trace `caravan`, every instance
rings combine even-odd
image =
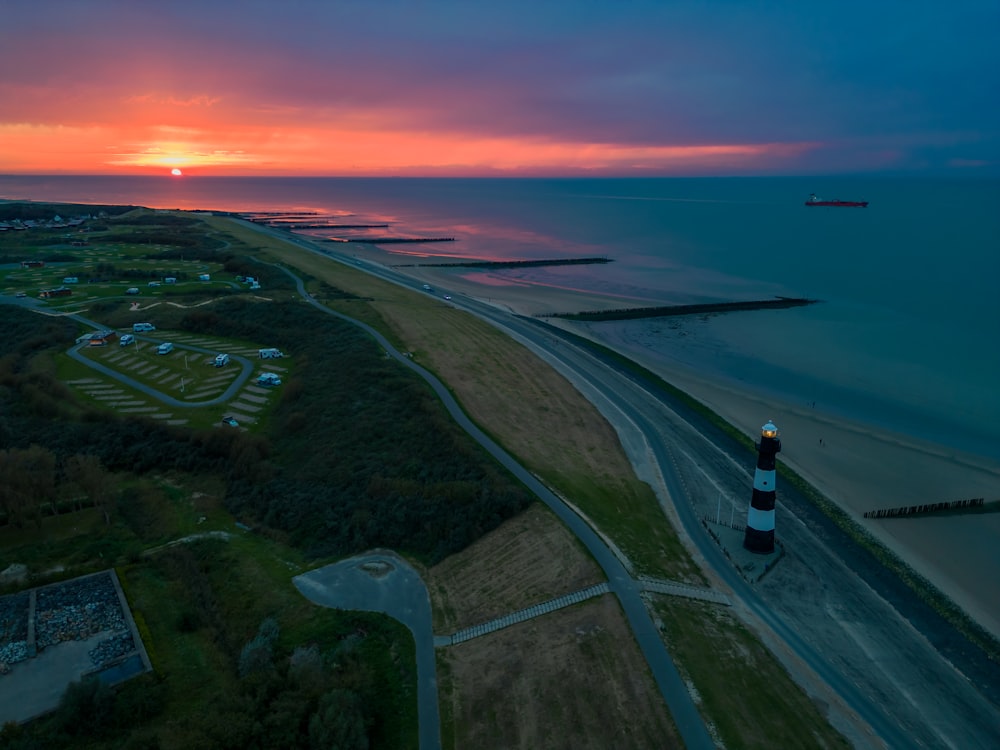
[[[259,359],[265,359],[280,358],[284,356],[282,352],[276,348],[263,348],[259,350]]]
[[[228,364],[230,360],[229,354],[224,353],[219,353],[216,357],[214,361],[214,367],[222,367]]]

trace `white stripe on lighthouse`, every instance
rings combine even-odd
[[[773,531],[775,527],[775,511],[763,511],[756,509],[751,506],[748,513],[748,526],[755,530],[763,532]]]
[[[753,488],[759,491],[767,492],[771,492],[775,491],[775,470],[770,470],[755,469]]]

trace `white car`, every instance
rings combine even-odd
[[[135,343],[135,339],[134,335],[130,334],[123,334],[120,339],[120,346],[124,347],[129,345]]]

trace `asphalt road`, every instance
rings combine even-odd
[[[748,498],[754,456],[666,394],[622,371],[569,340],[558,329],[459,295],[451,303],[476,315],[521,341],[572,381],[610,419],[643,478],[651,482],[665,504],[671,505],[697,554],[729,588],[756,629],[782,645],[872,730],[852,738],[857,744],[898,748],[1000,748],[1000,714],[995,703],[1000,677],[997,666],[978,657],[974,647],[789,488],[779,487],[778,532],[788,551],[778,566],[759,584],[752,586],[742,579],[703,528],[698,517],[714,512],[717,493]],[[422,284],[387,268],[366,263],[285,232],[274,231],[276,237],[419,292]],[[608,560],[606,570],[615,590],[631,598],[616,562]],[[638,638],[645,638],[648,614],[639,615],[625,608]],[[576,533],[582,521],[564,507],[560,516]],[[672,679],[667,670],[658,679],[667,697]],[[659,472],[643,469],[651,451]],[[581,540],[594,534],[583,524]],[[533,476],[523,480],[534,490]],[[596,539],[597,549],[608,550]]]
[[[427,590],[417,571],[395,553],[385,552],[356,556],[295,577],[292,581],[301,593],[316,604],[332,608],[385,613],[404,624],[414,636],[417,676],[418,732],[420,750],[435,750],[441,747],[441,740],[431,606]]]
[[[619,430],[637,433],[622,442],[652,450],[669,500],[699,555],[742,603],[742,608],[774,634],[853,710],[889,748],[997,748],[1000,713],[935,647],[946,626],[925,605],[920,623],[928,627],[920,631],[886,599],[916,598],[898,583],[892,590],[875,576],[879,564],[859,553],[856,545],[826,522],[789,488],[779,487],[778,533],[789,553],[760,585],[750,585],[741,577],[701,525],[700,517],[714,513],[717,494],[749,499],[754,456],[661,391],[566,341],[560,331],[535,320],[516,317],[477,302],[478,314],[511,333],[560,370],[592,400]],[[934,646],[927,638],[928,628],[936,637]],[[908,615],[918,605],[910,600]]]
[[[121,382],[142,393],[173,407],[184,408],[202,407],[228,403],[241,389],[253,372],[253,363],[245,357],[231,354],[230,360],[239,364],[241,368],[239,375],[222,394],[211,399],[200,401],[192,401],[178,400],[127,375],[93,360],[80,354],[80,349],[88,345],[84,342],[76,345],[67,350],[67,354],[72,358],[103,374]],[[217,351],[191,345],[174,343],[174,348],[215,356]],[[79,315],[74,314],[68,316],[98,330],[105,330],[107,326],[102,326]],[[160,344],[164,339],[155,339],[137,335],[137,339]]]
[[[670,657],[641,597],[641,586],[631,578],[618,559],[591,528],[533,475],[483,432],[469,419],[446,387],[434,375],[399,352],[376,330],[365,324],[331,310],[315,300],[308,294],[301,279],[289,270],[278,266],[296,281],[300,293],[305,300],[322,311],[358,326],[370,334],[389,355],[424,378],[433,389],[455,421],[556,514],[587,548],[606,575],[612,592],[617,596],[639,646],[670,711],[687,748],[710,750],[715,747],[686,687]]]

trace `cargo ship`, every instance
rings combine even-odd
[[[848,207],[868,207],[868,201],[854,201],[832,200],[823,200],[812,193],[810,197],[805,203],[806,206]]]

